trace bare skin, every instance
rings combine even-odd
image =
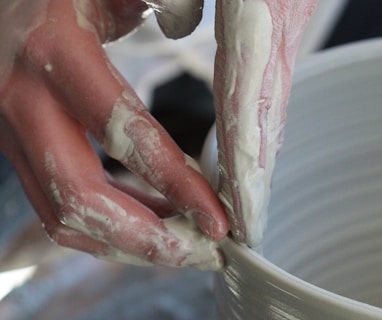
[[[224,210],[205,179],[194,167],[165,131],[146,110],[134,91],[108,60],[102,47],[102,43],[119,38],[137,27],[142,21],[148,5],[139,0],[116,0],[112,1],[78,0],[1,0],[0,5],[0,38],[3,43],[12,43],[12,46],[0,46],[0,148],[16,169],[27,194],[40,218],[47,233],[57,243],[107,258],[129,261],[130,255],[151,263],[174,266],[192,265],[200,268],[215,269],[222,267],[222,259],[213,243],[225,237],[228,231],[228,225]],[[120,159],[129,169],[144,177],[169,200],[155,199],[114,181],[104,170],[86,135],[88,131],[103,145],[106,152],[112,154],[118,139],[107,128],[116,105],[136,117],[138,121],[129,121],[121,135],[133,143],[134,153],[133,157]],[[179,234],[175,228],[178,224],[166,221],[175,211],[192,216],[204,234],[192,233]],[[146,134],[155,132],[156,143],[148,143]],[[182,222],[191,230],[191,222]]]

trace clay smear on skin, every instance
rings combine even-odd
[[[53,70],[53,66],[49,63],[46,63],[44,67],[45,71],[50,72]]]
[[[140,107],[141,103],[136,97],[125,91],[115,103],[111,117],[107,125],[103,148],[114,158],[126,164],[133,162],[138,168],[139,173],[145,175],[150,174],[150,166],[160,151],[160,136],[156,129],[152,127],[146,136],[147,142],[152,144],[145,153],[137,149],[132,138],[126,132],[128,127],[136,122],[141,122],[150,125],[147,119],[139,115],[135,108]],[[217,245],[212,241],[208,239],[194,226],[189,223],[180,223],[173,219],[171,221],[163,220],[165,230],[158,230],[157,234],[149,235],[141,235],[142,239],[137,239],[138,243],[154,243],[156,246],[155,250],[160,251],[162,256],[173,257],[178,253],[176,260],[181,261],[181,265],[196,265],[203,269],[217,269],[222,266],[221,259],[217,251]],[[89,219],[97,221],[101,225],[110,227],[110,223],[103,215],[92,208],[79,204],[72,198],[69,205],[73,208],[73,213],[69,215],[69,218],[65,218],[65,224],[105,242],[105,234],[98,228],[92,228],[91,233],[85,225],[85,220]],[[86,17],[90,9],[79,1],[73,0],[73,4],[76,11],[79,26],[93,32],[95,30]],[[111,247],[108,258],[122,262],[143,265],[150,263],[134,256],[127,254],[116,248]],[[193,159],[185,155],[185,164],[200,172],[200,168]],[[173,237],[178,247],[175,253],[168,245],[169,238]],[[116,205],[107,199],[102,199],[109,209],[114,209]],[[126,217],[129,223],[133,223],[137,219]],[[127,215],[123,210],[119,210],[121,215]]]
[[[183,247],[189,251],[191,250],[191,254],[187,255],[185,259],[180,266],[194,266],[202,270],[218,270],[223,267],[223,262],[218,250],[218,244],[204,236],[191,218],[186,218],[182,216],[167,219],[165,219],[164,223],[168,230],[176,237],[180,239],[180,248],[182,253]]]
[[[50,186],[51,198],[56,205],[61,206],[65,203],[64,202],[62,198],[61,193],[56,182],[54,178],[57,174],[57,168],[55,160],[53,156],[50,152],[46,152],[44,161],[45,169],[49,174],[52,178],[50,182]]]
[[[124,92],[114,105],[112,113],[105,130],[105,139],[103,143],[104,150],[113,158],[127,165],[134,164],[137,172],[142,175],[147,175],[151,173],[150,167],[155,165],[155,159],[161,157],[161,141],[159,132],[151,126],[150,122],[145,117],[141,115],[139,108],[142,104],[135,96],[131,95],[127,92]],[[145,150],[138,150],[135,144],[134,137],[130,137],[128,133],[130,127],[138,123],[145,125]],[[133,131],[131,134],[135,134]]]
[[[72,0],[72,4],[76,14],[77,22],[78,26],[79,26],[84,29],[92,32],[96,32],[94,25],[90,22],[88,18],[89,14],[91,14],[93,5],[90,1],[86,0]]]
[[[232,104],[236,109],[232,112],[232,106],[226,106],[222,108],[224,119],[224,131],[217,137],[224,140],[232,130],[236,131],[237,138],[235,142],[226,142],[220,141],[219,145],[221,154],[231,154],[234,158],[225,163],[220,156],[219,165],[221,172],[227,179],[220,192],[219,196],[230,212],[231,217],[240,228],[247,226],[260,226],[259,220],[266,196],[266,188],[264,179],[265,171],[260,165],[259,157],[264,150],[255,147],[261,145],[261,131],[258,112],[260,105],[264,102],[260,94],[263,78],[263,74],[269,60],[272,44],[271,40],[273,27],[270,12],[264,1],[237,1],[225,3],[223,10],[226,58],[230,63],[225,66],[225,73],[226,77],[224,85],[225,88],[221,104]],[[229,180],[229,177],[235,177],[234,181]],[[240,202],[237,201],[238,195],[240,196]],[[247,52],[254,55],[249,57]],[[238,74],[238,70],[242,71]]]
[[[148,140],[145,144],[150,146],[144,155],[137,151],[133,140],[127,135],[128,127],[135,121],[141,121],[149,125],[148,120],[139,114],[134,107],[140,105],[140,101],[126,92],[119,97],[115,104],[109,121],[106,128],[106,136],[103,146],[111,156],[125,164],[133,162],[139,165],[138,171],[144,174],[151,171],[150,167],[155,158],[162,155],[154,152],[161,152],[159,132],[155,128],[149,129],[149,133],[144,136]],[[217,252],[217,245],[202,234],[200,230],[188,219],[181,217],[177,217],[163,220],[165,230],[164,234],[160,232],[152,235],[142,235],[142,239],[137,239],[137,241],[147,242],[149,238],[151,242],[156,244],[156,250],[159,250],[163,256],[170,258],[178,255],[177,260],[181,261],[181,265],[195,265],[201,268],[216,269],[221,267],[221,262],[219,254]],[[200,169],[196,162],[191,158],[185,155],[184,159],[185,165],[189,166],[198,172]],[[168,242],[170,238],[177,239],[176,249],[172,249]],[[124,257],[121,252],[115,251],[120,262]],[[130,263],[128,255],[126,263]]]
[[[45,169],[51,177],[50,187],[51,197],[56,205],[61,208],[65,207],[66,216],[61,217],[61,221],[68,226],[85,234],[90,235],[98,240],[105,241],[104,233],[101,230],[101,228],[112,232],[118,232],[121,228],[120,224],[110,220],[104,213],[97,210],[92,206],[84,204],[84,200],[79,200],[84,198],[84,195],[80,194],[76,195],[74,190],[72,195],[64,196],[58,182],[56,182],[56,178],[59,174],[55,160],[52,154],[46,151],[45,156]],[[91,195],[94,199],[95,206],[101,207],[103,206],[122,217],[126,217],[126,213],[124,209],[105,196],[100,194]],[[91,227],[85,222],[90,219],[94,224]],[[71,189],[67,184],[64,188]],[[70,209],[68,213],[68,208]]]
[[[121,228],[121,224],[110,220],[105,214],[94,209],[93,207],[84,205],[82,201],[78,200],[83,198],[83,196],[79,195],[78,196],[72,195],[68,197],[64,201],[55,179],[58,174],[55,159],[49,152],[46,152],[45,157],[45,168],[46,170],[52,178],[50,185],[51,196],[54,202],[60,207],[65,206],[66,215],[60,218],[61,222],[76,231],[72,231],[69,229],[63,229],[59,233],[65,236],[77,231],[90,236],[94,239],[107,243],[105,232],[107,229],[107,233],[120,232]],[[126,211],[110,199],[101,194],[94,194],[95,202],[99,201],[108,209],[122,218],[126,218],[127,214]],[[127,218],[128,223],[131,225],[139,221],[133,217],[132,219]]]
[[[163,151],[160,133],[151,124],[145,117],[140,114],[144,109],[139,99],[135,95],[124,92],[115,102],[112,113],[105,130],[105,138],[103,144],[104,149],[110,156],[128,166],[138,174],[150,178],[157,190],[162,190],[165,188],[161,184],[162,177],[160,172],[152,169],[156,167],[156,160],[167,156]],[[196,161],[188,156],[184,154],[184,164],[192,168],[199,173],[201,172],[200,168]],[[137,136],[143,133],[128,129],[138,124],[144,131],[144,138]],[[138,148],[134,141],[139,141],[141,146]]]
[[[222,259],[217,249],[217,244],[204,236],[197,227],[194,222],[181,216],[178,216],[163,220],[164,229],[153,230],[151,234],[136,233],[135,240],[139,246],[139,244],[153,245],[152,250],[146,254],[149,260],[152,252],[159,252],[160,259],[154,263],[180,267],[193,266],[202,270],[217,270],[222,268]],[[99,258],[128,264],[141,265],[151,265],[151,263],[144,259],[125,252],[117,248],[110,248],[107,256],[99,256]]]
[[[54,179],[57,174],[57,167],[54,158],[50,153],[46,153],[45,160],[45,168],[52,177],[51,188],[52,196],[56,203],[65,206],[66,215],[60,219],[65,225],[104,243],[108,243],[114,234],[136,234],[135,239],[137,245],[154,245],[153,252],[159,252],[164,264],[183,266],[194,266],[201,269],[216,270],[222,267],[222,261],[217,249],[217,244],[203,235],[194,222],[181,216],[163,220],[163,228],[159,227],[149,234],[137,233],[137,228],[140,224],[140,218],[128,215],[126,211],[112,200],[101,194],[92,194],[92,205],[85,203],[85,195],[71,195],[64,199]],[[110,248],[107,256],[101,256],[105,259],[131,264],[150,265],[147,261],[136,257],[117,248]],[[117,222],[113,221],[104,214],[110,210],[122,219]]]
[[[234,232],[238,239],[254,247],[261,242],[267,218],[267,210],[270,197],[270,186],[277,153],[281,146],[285,116],[285,108],[289,94],[291,77],[295,57],[301,34],[315,7],[316,1],[300,2],[296,0],[286,1],[282,5],[280,1],[266,0],[264,1],[228,1],[220,4],[225,36],[222,40],[223,46],[221,53],[225,54],[224,66],[226,79],[221,88],[223,93],[217,101],[226,120],[221,120],[224,127],[218,134],[218,139],[220,151],[219,164],[223,178],[222,189],[219,195],[229,211]],[[236,141],[231,139],[236,133]]]
[[[163,264],[179,267],[193,266],[201,270],[220,270],[223,266],[223,262],[218,250],[218,245],[204,236],[199,230],[194,222],[182,216],[178,216],[163,220],[166,232],[151,236],[149,240],[157,245],[156,250],[160,250],[161,254],[167,262]],[[99,258],[129,264],[139,265],[143,266],[152,264],[145,260],[122,251],[118,249],[112,248],[109,252],[108,256],[98,256]],[[177,239],[177,249],[164,245],[169,242],[165,240],[169,237],[168,232],[172,238]],[[147,241],[147,236],[143,235],[139,241]]]
[[[238,137],[234,152],[235,158],[235,177],[238,182],[237,187],[241,198],[240,205],[245,227],[252,228],[247,236],[251,243],[258,243],[261,239],[251,239],[251,235],[262,237],[270,192],[270,182],[267,178],[269,170],[272,172],[275,153],[269,147],[264,145],[267,128],[259,113],[263,104],[270,103],[270,98],[264,97],[261,93],[263,81],[263,76],[271,54],[273,25],[270,13],[265,2],[247,1],[243,3],[238,20],[252,28],[245,28],[239,24],[237,47],[246,51],[237,53],[242,58],[237,70],[245,70],[240,79],[240,95],[236,98],[241,106],[237,129]],[[255,56],[245,56],[247,52],[253,52]],[[269,163],[265,164],[262,160],[266,158]],[[256,18],[250,13],[254,13]]]

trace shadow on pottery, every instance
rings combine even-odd
[[[228,239],[223,246],[228,260],[226,270],[216,277],[216,298],[221,319],[342,319],[347,320],[382,319],[382,40],[374,40],[344,46],[314,55],[297,64],[293,89],[288,108],[288,117],[283,148],[278,158],[274,174],[268,224],[263,243],[261,255]],[[203,156],[203,164],[208,178],[216,185],[218,178],[216,167],[216,142],[213,129],[206,141]]]

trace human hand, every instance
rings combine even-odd
[[[136,28],[141,22],[148,8],[144,2],[136,0],[4,0],[0,4],[0,148],[15,167],[26,192],[40,218],[47,233],[55,242],[108,259],[133,263],[151,263],[174,266],[193,266],[209,269],[216,269],[222,266],[222,259],[215,242],[225,237],[228,227],[224,211],[208,184],[199,172],[195,162],[182,153],[165,131],[149,114],[133,90],[108,60],[101,44],[116,39]],[[136,174],[142,177],[164,195],[168,200],[154,198],[121,184],[105,173],[101,163],[87,138],[89,131],[102,145],[107,154],[118,160]],[[183,16],[180,30],[174,18],[158,13],[158,19],[167,34],[177,37],[191,31],[198,19],[198,10],[194,10],[196,1],[190,1],[191,6],[182,6],[182,10],[190,10],[194,13]],[[194,225],[191,219],[178,216],[169,219],[176,211],[195,220],[203,234]]]
[[[218,46],[215,64],[214,90],[219,157],[220,185],[219,195],[226,208],[234,238],[253,247],[260,244],[266,224],[272,174],[277,153],[281,147],[286,116],[285,111],[291,86],[293,68],[296,55],[302,33],[319,0],[250,0],[248,1],[217,1],[216,26],[216,35]]]

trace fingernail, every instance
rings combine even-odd
[[[193,217],[196,222],[200,228],[203,233],[210,238],[213,238],[214,234],[214,220],[208,215],[202,212],[197,211],[199,212],[193,212]]]

